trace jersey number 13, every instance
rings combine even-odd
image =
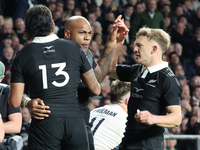
[[[66,85],[69,81],[69,74],[65,71],[62,70],[66,67],[66,62],[62,62],[64,63],[59,63],[51,64],[51,68],[58,68],[58,69],[55,73],[56,76],[62,75],[66,78],[65,79],[63,82],[59,83],[55,81],[52,82],[53,85],[57,87],[62,87]],[[43,85],[43,89],[48,89],[47,74],[47,72],[46,65],[41,65],[40,64],[39,69],[42,70],[42,75]]]

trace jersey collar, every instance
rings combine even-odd
[[[40,36],[34,38],[32,42],[33,43],[44,43],[53,41],[57,39],[59,39],[57,35],[56,34],[52,34],[47,36],[42,37],[38,37]]]
[[[156,66],[147,67],[148,72],[153,73],[162,69],[166,67],[168,67],[168,62],[163,61],[161,64],[155,65]],[[142,69],[142,73],[146,68],[144,66]]]

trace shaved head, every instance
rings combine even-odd
[[[64,27],[64,29],[66,29],[70,30],[75,27],[77,26],[75,25],[80,25],[80,21],[79,23],[80,20],[81,22],[84,21],[88,23],[88,25],[90,25],[91,26],[89,22],[85,17],[79,16],[74,16],[70,17],[70,18],[66,20]]]
[[[65,31],[64,32],[64,37],[66,40],[70,40],[74,41],[80,45],[85,51],[87,51],[91,40],[92,34],[92,29],[90,24],[88,20],[85,18],[81,16],[71,16],[66,22],[64,26]]]

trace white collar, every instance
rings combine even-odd
[[[149,73],[153,73],[162,69],[166,67],[168,67],[168,62],[162,61],[162,63],[149,67],[147,67],[147,69]],[[143,67],[141,72],[142,72],[146,69],[143,65]]]
[[[57,39],[59,39],[57,35],[56,34],[52,34],[47,36],[42,37],[38,37],[40,36],[34,38],[32,42],[33,43],[44,43],[53,41]]]

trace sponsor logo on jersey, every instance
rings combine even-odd
[[[140,91],[144,91],[144,89],[140,89],[136,87],[134,87],[137,93]]]
[[[50,53],[55,52],[55,49],[51,49],[55,46],[46,46],[42,48],[46,50],[43,51],[43,53]]]
[[[157,86],[153,84],[158,81],[156,80],[152,79],[148,81],[149,82],[145,84],[147,85],[155,88]]]
[[[132,93],[131,96],[134,98],[138,98],[143,99],[143,96],[136,93]]]

